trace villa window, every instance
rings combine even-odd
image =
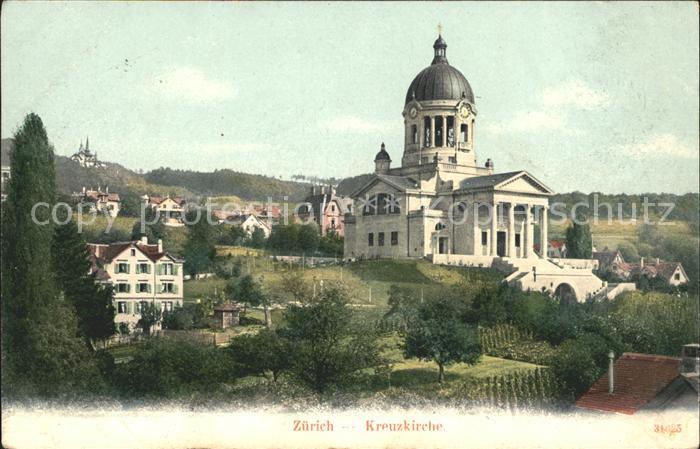
[[[171,301],[163,301],[162,303],[162,307],[163,311],[167,312],[171,312],[173,309],[173,302]]]
[[[136,273],[139,274],[149,274],[150,272],[150,264],[146,263],[138,263],[136,266]]]
[[[482,231],[481,236],[481,245],[487,245],[488,241],[488,232],[486,231]]]
[[[394,246],[398,245],[398,232],[396,231],[392,231],[391,234],[391,245]]]
[[[129,264],[125,262],[121,262],[116,264],[115,269],[115,273],[120,274],[124,274],[129,273]]]
[[[177,293],[177,287],[174,283],[170,282],[165,282],[161,284],[161,293],[166,293],[173,294]]]
[[[374,235],[373,233],[369,233],[368,236],[368,246],[372,247],[373,245],[374,247]]]
[[[679,279],[680,281],[680,273],[675,273],[674,275],[674,279],[678,281]]]
[[[151,291],[151,287],[149,283],[141,282],[137,284],[136,285],[136,292],[139,293],[150,293]]]
[[[122,283],[117,283],[115,286],[115,292],[118,293],[129,293],[130,291],[130,286],[128,283],[120,282]]]
[[[521,234],[517,233],[515,235],[515,246],[519,248],[521,245]]]
[[[123,313],[121,314],[127,313],[127,302],[125,301],[121,301],[117,302],[117,313]]]
[[[418,143],[418,129],[417,125],[412,125],[411,129],[412,141],[414,144]]]
[[[437,223],[435,226],[435,230],[438,231],[445,229],[447,227],[442,223]]]
[[[132,257],[136,256],[136,251],[135,249],[131,249],[131,255]]]
[[[379,232],[378,235],[378,246],[384,246],[384,232]]]
[[[177,275],[178,273],[177,267],[175,264],[171,263],[165,263],[160,265],[159,275]]]
[[[464,143],[468,142],[468,125],[466,124],[461,124],[460,129],[460,141]]]

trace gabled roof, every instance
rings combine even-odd
[[[375,174],[369,181],[350,195],[350,197],[356,197],[366,190],[370,188],[378,182],[384,182],[402,192],[419,189],[418,182],[409,177],[381,174]]]
[[[633,414],[647,404],[680,375],[679,371],[681,362],[680,358],[664,356],[633,353],[624,353],[614,364],[614,389],[612,394],[608,392],[608,373],[604,374],[589,390],[576,401],[577,407],[601,411],[629,414]]]
[[[619,250],[614,251],[597,251],[592,252],[592,258],[599,261],[600,266],[603,267],[611,265],[612,263],[618,255],[623,262],[625,262],[623,257]]]
[[[146,257],[154,262],[159,260],[165,256],[175,261],[176,259],[166,252],[159,252],[157,244],[145,244],[139,241],[132,242],[120,242],[109,244],[93,244],[89,243],[87,245],[91,260],[99,266],[110,263],[128,248],[136,248]]]
[[[462,190],[501,189],[508,190],[506,185],[521,178],[525,178],[544,194],[551,195],[555,193],[553,191],[526,171],[516,171],[497,174],[473,177],[465,179],[459,182],[457,189]]]

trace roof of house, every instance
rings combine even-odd
[[[619,250],[615,251],[596,251],[592,252],[592,258],[599,261],[600,266],[608,266],[612,264],[612,263],[618,255],[624,263],[624,259],[621,254]]]
[[[652,277],[660,277],[668,282],[679,267],[683,274],[687,277],[681,263],[680,262],[662,261],[657,261],[653,260],[651,261],[645,261],[643,267],[640,263],[628,264],[631,274],[636,275],[643,274]]]
[[[213,310],[216,311],[222,311],[226,312],[227,311],[238,311],[242,308],[237,304],[225,303],[227,304],[222,304],[215,306]]]
[[[608,372],[594,383],[592,387],[575,402],[577,407],[601,411],[629,414],[633,414],[652,400],[666,387],[680,375],[679,371],[681,362],[680,358],[657,355],[630,353],[624,353],[614,364],[614,393],[608,393]]]
[[[132,241],[130,242],[118,242],[110,244],[96,244],[88,243],[88,250],[92,263],[99,267],[111,262],[128,248],[133,247],[137,248],[151,260],[155,262],[165,256],[175,259],[166,252],[158,250],[158,244],[145,244],[140,241]]]

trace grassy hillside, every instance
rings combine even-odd
[[[434,265],[424,260],[386,260],[358,262],[341,266],[320,267],[303,269],[292,267],[280,262],[272,263],[268,257],[248,257],[240,256],[242,274],[251,274],[262,283],[266,291],[276,293],[282,302],[294,299],[286,290],[283,281],[285,275],[290,269],[297,271],[308,283],[315,283],[319,289],[322,283],[342,283],[348,290],[351,299],[354,303],[382,307],[386,306],[390,285],[396,285],[424,292],[425,296],[436,296],[448,286],[463,283],[476,290],[487,284],[498,283],[503,277],[500,273],[491,270],[462,268]],[[222,279],[214,277],[195,281],[188,281],[185,285],[185,300],[193,301],[198,298],[219,296],[227,282]],[[236,254],[228,247],[217,247],[219,254]]]
[[[245,200],[263,200],[270,196],[276,199],[280,199],[284,196],[288,196],[290,201],[302,201],[308,194],[310,184],[286,181],[266,176],[249,174],[226,169],[209,172],[200,172],[188,170],[176,170],[168,168],[161,168],[144,174],[144,179],[148,182],[161,185],[175,185],[206,196],[225,196],[232,195]]]

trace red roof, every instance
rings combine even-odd
[[[654,398],[663,389],[679,376],[681,359],[673,357],[633,353],[624,353],[614,364],[614,393],[608,393],[608,373],[604,374],[589,390],[576,401],[576,406],[594,410],[629,414],[633,414]]]

